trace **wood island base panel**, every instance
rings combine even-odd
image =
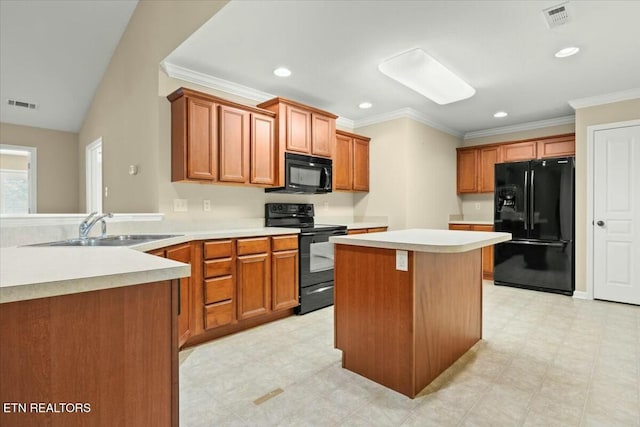
[[[138,285],[0,304],[0,400],[3,406],[0,416],[0,426],[178,426],[178,394],[177,311],[178,281],[164,281]]]
[[[454,253],[440,253],[408,251],[408,271],[396,270],[396,250],[340,244],[335,244],[335,346],[343,352],[343,367],[405,395],[412,399],[441,373],[449,367],[482,337],[482,298],[481,249]]]

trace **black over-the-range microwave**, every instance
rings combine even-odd
[[[273,188],[266,188],[265,192],[298,193],[317,194],[328,193],[332,191],[332,159],[289,153],[285,153],[285,182],[283,187]]]

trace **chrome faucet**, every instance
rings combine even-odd
[[[97,212],[92,212],[85,218],[79,226],[79,239],[86,239],[90,231],[95,224],[99,221],[101,222],[101,234],[103,238],[106,234],[106,221],[103,219],[107,217],[110,218],[114,217],[112,213],[100,214],[99,216]]]

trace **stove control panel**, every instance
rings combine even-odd
[[[314,216],[314,204],[282,203],[267,203],[265,206],[265,218],[270,218],[295,217],[299,216],[312,217]]]

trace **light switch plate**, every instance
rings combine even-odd
[[[396,250],[396,270],[403,271],[408,271],[408,251],[404,250]]]

